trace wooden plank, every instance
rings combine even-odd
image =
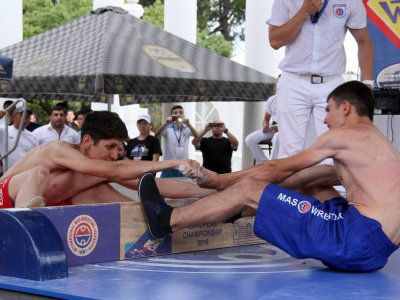
[[[121,260],[131,258],[155,255],[160,254],[167,254],[206,250],[220,248],[245,245],[265,243],[266,242],[256,237],[253,231],[254,217],[250,217],[238,219],[235,223],[215,223],[193,226],[177,231],[170,236],[164,239],[155,239],[150,236],[147,230],[148,226],[143,211],[139,202],[121,204]],[[181,199],[177,200],[167,199],[166,202],[173,207],[178,207],[190,204],[198,199]],[[161,242],[165,248],[158,249]]]
[[[242,218],[233,223],[217,223],[194,226],[180,230],[169,236],[162,239],[155,239],[148,233],[148,226],[140,201],[131,202],[89,205],[39,208],[35,209],[45,215],[53,224],[60,236],[67,256],[68,266],[73,266],[85,264],[128,259],[142,257],[178,253],[254,244],[264,243],[264,241],[254,236],[253,229],[254,218]],[[178,207],[192,203],[198,199],[166,199],[167,203],[174,207]]]

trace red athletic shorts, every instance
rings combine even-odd
[[[9,182],[11,178],[9,178],[2,182],[0,182],[0,209],[13,208],[14,208],[13,202],[10,196],[9,197],[8,188]]]
[[[67,199],[62,201],[58,204],[56,205],[58,206],[64,206],[73,205],[72,201],[69,199]]]

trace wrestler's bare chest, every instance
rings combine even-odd
[[[105,180],[101,178],[91,176],[79,173],[69,170],[59,170],[55,171],[52,171],[50,175],[50,181],[46,190],[43,196],[50,201],[61,201],[67,199],[72,196],[79,192],[97,184]]]

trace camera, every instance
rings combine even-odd
[[[210,127],[212,128],[213,127],[219,127],[223,124],[215,123],[210,123]]]
[[[172,121],[182,122],[183,120],[183,118],[179,116],[172,116]]]

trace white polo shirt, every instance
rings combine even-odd
[[[8,157],[8,168],[10,168],[22,157],[28,152],[34,148],[39,145],[38,141],[35,135],[31,132],[25,129],[21,132],[18,144],[16,148]],[[8,125],[8,149],[10,149],[14,146],[16,139],[18,131],[13,125]],[[5,129],[3,124],[0,128],[0,150],[1,154],[6,153],[5,148]],[[4,159],[3,162],[4,165]]]
[[[64,124],[63,130],[62,131],[60,135],[55,131],[51,125],[51,123],[48,124],[40,127],[36,129],[32,132],[37,138],[40,145],[52,141],[57,141],[61,140],[76,144],[80,143],[80,136],[74,129],[70,128]]]
[[[343,43],[347,32],[347,28],[356,29],[366,28],[367,24],[366,10],[362,0],[330,0],[317,24],[313,24],[309,18],[306,20],[296,38],[289,44],[285,48],[285,58],[280,62],[279,67],[282,71],[291,72],[303,75],[312,75],[312,74],[324,76],[341,74],[345,71],[346,63],[346,58]],[[288,22],[300,9],[304,2],[299,0],[274,0],[271,17],[266,23],[270,25],[280,26]]]

